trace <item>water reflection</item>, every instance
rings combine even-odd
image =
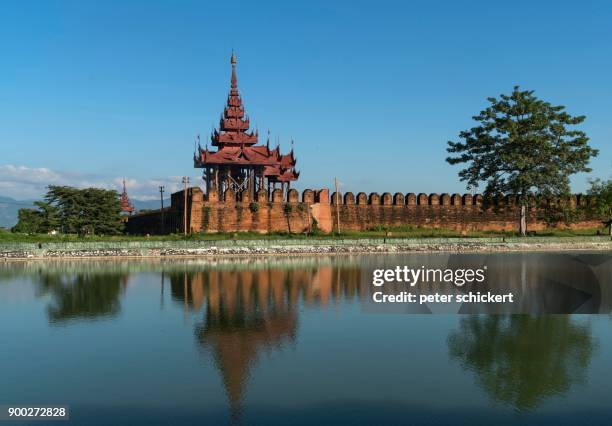
[[[152,290],[161,293],[161,310],[182,310],[185,318],[195,318],[192,323],[187,321],[187,341],[195,341],[198,353],[208,354],[222,381],[233,421],[240,421],[252,374],[259,363],[266,362],[261,354],[271,354],[292,346],[307,333],[303,326],[323,309],[337,306],[339,312],[349,304],[356,304],[358,316],[354,325],[356,330],[374,333],[369,326],[379,319],[358,308],[370,295],[368,270],[374,265],[420,265],[424,264],[465,265],[468,260],[477,264],[483,260],[476,256],[449,259],[447,255],[424,255],[420,256],[359,256],[175,260],[159,261],[119,261],[32,263],[15,264],[11,269],[0,266],[0,281],[11,282],[14,276],[29,276],[33,281],[39,297],[49,297],[45,303],[50,324],[64,324],[70,321],[117,318],[122,309],[139,309],[151,299],[157,309],[160,298],[140,298]],[[586,383],[588,370],[597,345],[590,322],[578,317],[564,316],[481,315],[447,317],[448,326],[441,331],[437,351],[447,337],[447,352],[456,369],[465,371],[464,381],[471,383],[471,375],[494,402],[522,411],[535,410],[553,396],[569,394],[576,385]],[[560,265],[558,257],[539,255],[503,256],[487,259],[492,277],[497,277],[500,284],[516,290],[522,288],[543,306],[556,294],[553,287],[540,277],[546,275],[581,285],[594,281],[584,279],[594,276],[602,283],[609,272],[608,256],[601,263],[590,257],[572,270],[570,261]],[[424,317],[385,316],[385,323],[392,332],[419,326],[423,335],[435,329],[432,323],[424,323]],[[609,286],[604,288],[596,308],[609,312]],[[358,357],[367,341],[358,341],[346,350]],[[125,292],[132,279],[143,284],[136,293]],[[137,297],[139,307],[131,304]],[[364,372],[355,370],[356,378]]]
[[[335,267],[324,265],[321,266],[296,269],[288,268],[271,268],[254,270],[234,269],[209,270],[205,272],[193,272],[175,273],[170,276],[172,298],[183,305],[184,309],[200,311],[204,306],[204,319],[195,326],[195,338],[203,350],[210,350],[223,380],[233,421],[238,421],[241,417],[245,389],[253,366],[257,363],[261,352],[272,352],[294,342],[297,335],[300,304],[326,306],[333,301],[354,299],[358,294],[360,269],[355,266]]]
[[[185,309],[199,311],[206,302],[215,311],[224,305],[228,310],[250,311],[254,309],[265,312],[287,305],[294,307],[300,303],[319,305],[324,307],[332,302],[342,300],[350,300],[361,295],[361,270],[358,264],[349,261],[331,264],[327,262],[315,263],[295,268],[294,263],[288,263],[284,266],[263,264],[257,269],[243,268],[238,265],[224,265],[218,268],[209,267],[202,271],[187,271],[170,273],[172,299],[184,305]]]
[[[587,370],[594,350],[595,344],[589,323],[580,323],[568,316],[553,315],[536,317],[523,315],[512,316],[472,316],[461,319],[459,329],[451,333],[448,338],[449,352],[451,359],[459,362],[463,368],[474,373],[478,383],[494,401],[508,405],[520,411],[534,409],[551,396],[567,393],[573,385],[585,382]]]
[[[128,275],[119,273],[100,273],[80,272],[72,274],[47,273],[41,272],[38,278],[38,292],[40,296],[50,295],[52,299],[48,307],[47,313],[51,324],[58,324],[70,321],[82,319],[93,320],[116,316],[120,311],[120,298],[127,284]]]

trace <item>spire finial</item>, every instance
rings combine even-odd
[[[231,86],[232,89],[236,89],[237,87],[236,67],[237,59],[236,61],[236,56],[234,51],[232,48],[231,63],[232,67]]]

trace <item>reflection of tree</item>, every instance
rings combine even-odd
[[[52,302],[48,309],[49,318],[52,323],[66,321],[77,318],[92,319],[119,314],[120,306],[119,299],[127,276],[123,274],[107,273],[78,273],[70,275],[46,274],[41,275],[39,281],[39,291],[43,294],[51,294]]]
[[[589,324],[577,324],[568,316],[544,316],[538,317],[518,315],[511,316],[474,316],[462,319],[459,330],[451,333],[448,339],[450,358],[459,361],[464,369],[473,371],[476,375],[479,383],[493,400],[512,406],[519,410],[533,409],[542,403],[547,397],[568,392],[572,385],[583,382],[593,352],[594,344]]]

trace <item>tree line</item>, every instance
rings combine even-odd
[[[18,223],[12,228],[13,232],[33,234],[38,233],[51,233],[56,232],[66,234],[91,235],[114,235],[122,233],[124,225],[121,216],[120,194],[116,191],[97,188],[88,188],[80,189],[72,187],[50,185],[43,201],[34,202],[35,209],[20,209],[18,213]]]

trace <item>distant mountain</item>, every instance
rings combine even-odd
[[[18,210],[22,208],[33,208],[33,200],[16,200],[12,198],[8,197],[0,196],[0,227],[10,228],[16,224],[18,220]]]
[[[8,197],[0,196],[0,227],[9,228],[13,227],[18,222],[18,210],[22,208],[34,208],[33,202],[36,200],[18,200]],[[160,208],[160,200],[147,200],[149,201],[132,200],[134,207],[138,210],[151,210]],[[170,206],[170,200],[164,200],[164,206]]]

